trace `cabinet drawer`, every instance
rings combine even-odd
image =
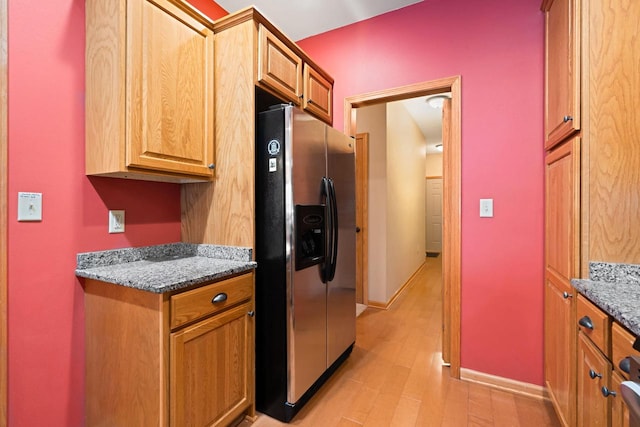
[[[611,330],[612,332],[612,362],[616,370],[628,380],[629,375],[621,369],[620,364],[626,357],[631,355],[636,356],[640,356],[640,352],[632,348],[635,340],[635,336],[616,323],[613,323]]]
[[[579,330],[589,337],[592,341],[605,355],[609,355],[609,336],[610,320],[607,314],[606,314],[580,294],[578,295],[577,312],[577,319]]]
[[[253,292],[253,277],[250,273],[242,276],[236,277],[172,296],[170,305],[171,317],[171,329],[208,315],[218,312],[243,301],[251,299]],[[217,299],[220,301],[213,301]]]

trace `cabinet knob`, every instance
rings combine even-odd
[[[573,295],[565,291],[562,295],[564,299],[572,298],[573,296]]]
[[[247,313],[249,317],[253,317],[255,316],[255,312],[252,310]]]
[[[589,372],[589,375],[591,379],[600,378],[602,378],[602,374],[598,373],[591,369]]]
[[[630,357],[626,357],[620,361],[618,365],[620,369],[624,372],[628,374],[630,374],[630,369],[631,371],[630,365],[630,361],[631,363]]]
[[[309,103],[307,104],[315,104],[315,102],[311,99],[310,98],[307,102]]]
[[[212,163],[207,166],[207,167],[212,170],[215,169],[215,165],[216,164]]]
[[[356,227],[356,231],[355,229],[356,233],[359,233],[361,230],[361,228],[357,226]]]
[[[218,303],[226,301],[228,297],[227,298],[227,294],[223,292],[224,293],[220,293],[214,296],[212,300],[212,303]]]
[[[590,316],[584,316],[579,320],[578,324],[583,327],[588,329],[593,330],[594,328],[594,326],[592,320],[588,317]]]
[[[567,115],[563,117],[563,122],[566,123],[573,120],[573,118],[574,117],[570,116]]]
[[[601,389],[602,394],[604,397],[615,396],[613,397],[617,396],[617,393],[614,391],[610,390],[605,386],[604,385]]]

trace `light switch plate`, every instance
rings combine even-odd
[[[109,210],[109,233],[124,233],[125,229],[125,210]]]
[[[480,199],[480,217],[493,217],[493,199]]]
[[[42,221],[42,193],[24,192],[18,192],[18,221],[28,222],[29,221]]]

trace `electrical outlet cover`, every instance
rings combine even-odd
[[[109,210],[109,233],[124,233],[125,229],[125,210]]]

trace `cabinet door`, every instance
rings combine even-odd
[[[285,99],[299,105],[302,94],[302,59],[297,55],[283,42],[261,24],[259,28],[258,77],[258,82],[268,86]]]
[[[330,124],[332,123],[332,84],[317,71],[308,64],[304,65],[304,95],[303,108],[312,113],[322,120]]]
[[[547,272],[545,289],[544,336],[545,351],[544,356],[544,365],[545,383],[552,402],[562,424],[567,427],[574,425],[575,403],[573,399],[575,386],[573,365],[575,361],[575,330],[572,313],[574,304],[570,286],[558,279],[551,273]]]
[[[214,49],[213,30],[168,0],[132,0],[128,3],[127,24],[128,48],[126,61],[128,94],[126,115],[128,119],[126,163],[128,167],[158,170],[192,175],[213,176],[214,150],[214,134],[213,59]]]
[[[616,394],[609,397],[609,399],[612,399],[611,404],[611,412],[612,418],[611,423],[611,427],[630,427],[629,412],[620,393],[620,388],[621,384],[624,379],[617,372],[613,372],[611,378],[611,390]]]
[[[545,148],[549,149],[580,128],[580,45],[579,10],[580,0],[545,0],[542,7],[545,12],[546,63],[545,78],[546,82],[545,137]]]
[[[545,355],[545,382],[556,411],[565,426],[575,425],[575,402],[573,398],[575,386],[575,336],[576,330],[574,316],[576,302],[570,279],[578,276],[579,241],[579,139],[575,137],[546,156],[545,221],[545,319],[544,323]]]
[[[196,426],[226,426],[253,404],[253,379],[254,327],[252,317],[248,314],[253,308],[252,303],[246,303],[171,334],[170,343],[170,379],[171,425],[175,427]]]
[[[590,340],[579,332],[578,345],[577,410],[577,427],[598,426],[609,426],[610,402],[602,393],[602,387],[610,387],[609,380],[611,373],[611,364],[590,341]]]
[[[546,267],[568,283],[571,278],[579,276],[579,250],[580,238],[579,234],[580,214],[580,139],[575,137],[557,148],[547,155],[545,159],[545,259]]]

